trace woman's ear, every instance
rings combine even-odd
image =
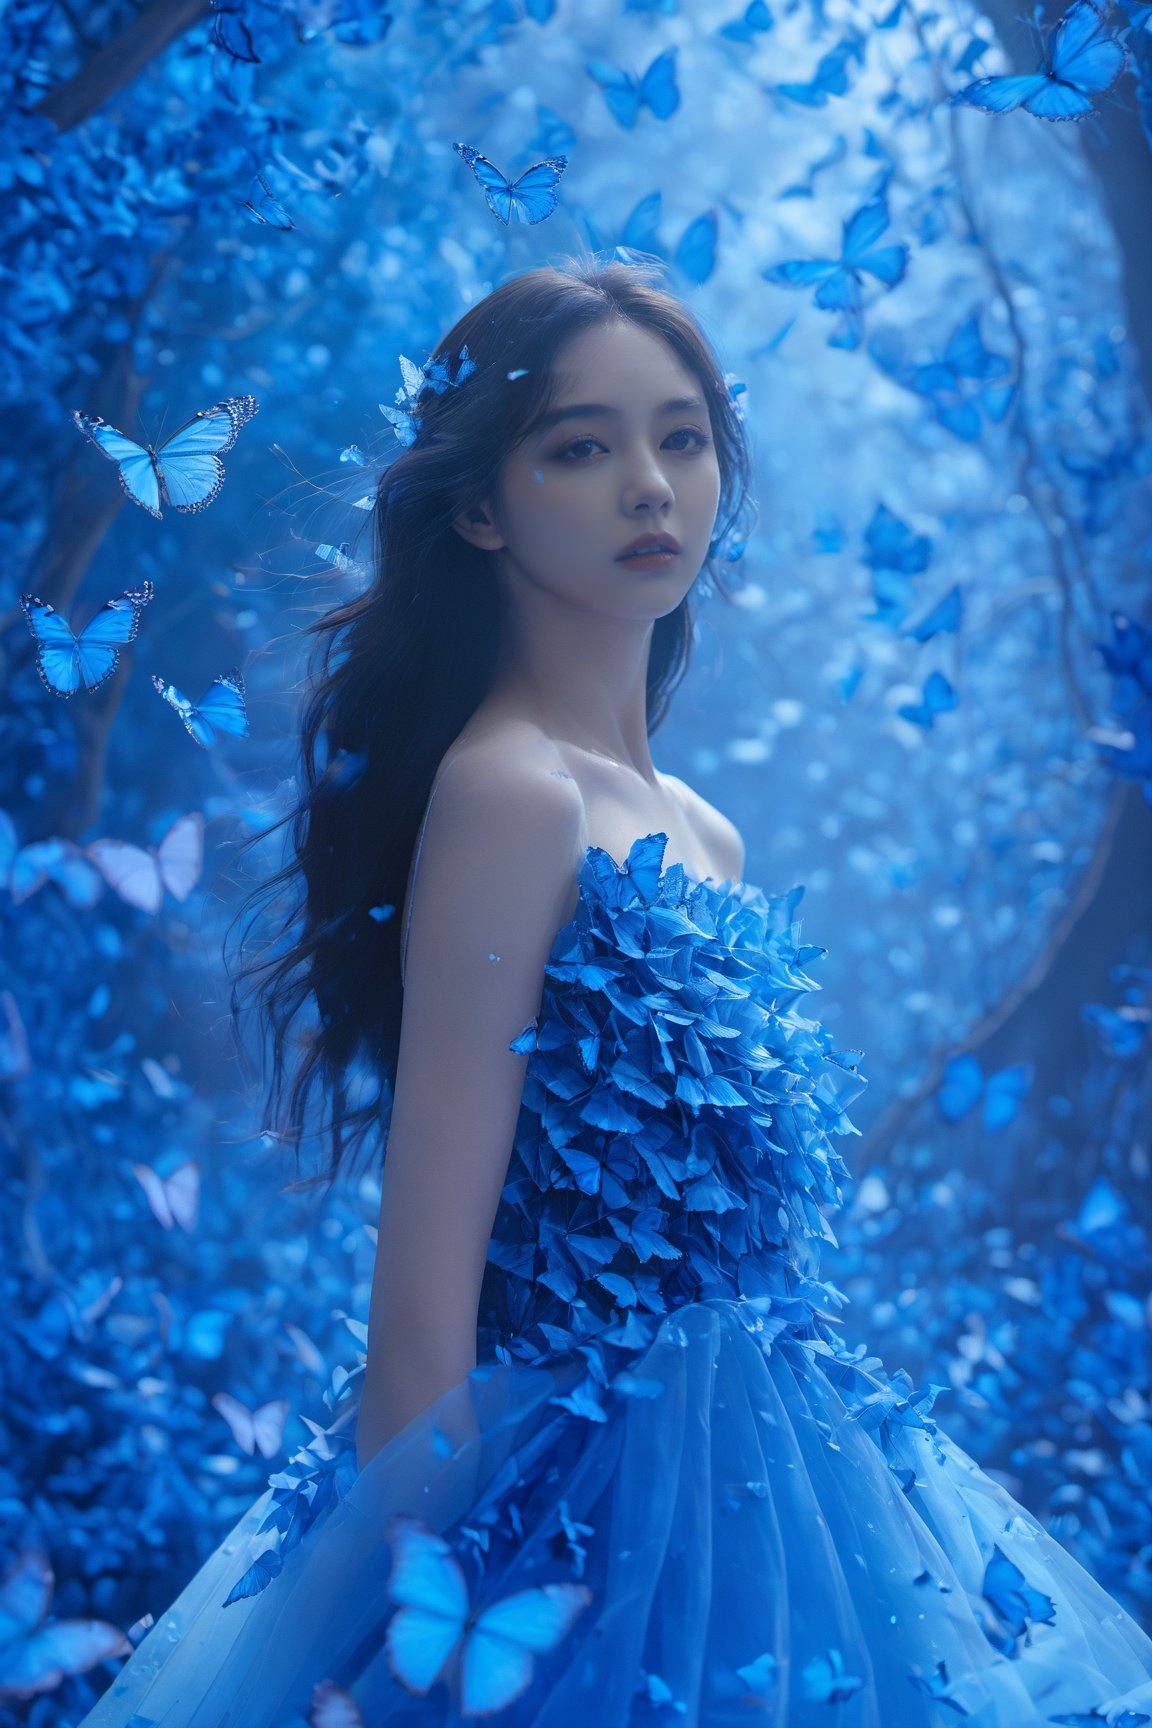
[[[474,505],[453,518],[453,527],[466,541],[483,550],[494,551],[502,549],[505,544],[503,538],[486,508],[481,505]]]

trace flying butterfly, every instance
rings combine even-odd
[[[567,158],[561,155],[543,160],[526,169],[513,183],[494,164],[471,146],[457,141],[452,147],[467,164],[484,192],[489,208],[502,223],[508,225],[513,216],[526,224],[536,224],[552,214],[559,202],[555,189],[567,165]]]
[[[134,640],[141,612],[154,596],[151,581],[145,581],[140,589],[126,591],[106,603],[79,633],[75,633],[65,619],[49,604],[30,595],[21,595],[21,604],[37,644],[36,667],[44,686],[53,694],[67,699],[82,686],[90,692],[100,687],[113,673],[118,663],[120,648]]]
[[[394,1513],[391,1522],[393,1564],[388,1589],[399,1610],[390,1620],[385,1637],[388,1661],[396,1678],[412,1693],[426,1694],[451,1657],[459,1657],[462,1716],[483,1715],[502,1709],[526,1691],[533,1674],[533,1656],[546,1653],[560,1642],[577,1616],[592,1599],[592,1591],[583,1584],[553,1583],[518,1591],[479,1610],[470,1607],[466,1579],[450,1545],[419,1520]]]
[[[195,1231],[198,1218],[200,1181],[200,1166],[197,1160],[185,1160],[167,1177],[162,1177],[150,1166],[143,1163],[133,1163],[132,1170],[144,1191],[153,1215],[165,1230],[171,1230],[175,1224],[187,1233]]]
[[[56,1689],[66,1676],[86,1673],[115,1656],[130,1655],[132,1646],[120,1628],[96,1618],[48,1618],[56,1578],[47,1554],[36,1545],[26,1545],[14,1556],[0,1580],[0,1698],[28,1699]]]
[[[157,847],[143,848],[118,839],[97,839],[84,848],[86,855],[94,862],[106,881],[124,902],[148,913],[158,913],[166,889],[179,902],[185,901],[200,877],[203,860],[204,817],[199,811],[177,818]]]
[[[1053,121],[1084,118],[1113,87],[1127,64],[1127,50],[1121,41],[1106,30],[1107,8],[1096,5],[1094,0],[1075,0],[1057,23],[1044,47],[1044,64],[1037,73],[987,76],[974,81],[950,97],[952,104],[963,103],[1000,115],[1021,107],[1035,116]]]
[[[253,1410],[228,1393],[216,1393],[210,1401],[227,1422],[237,1443],[251,1457],[258,1448],[265,1458],[273,1458],[281,1449],[285,1424],[290,1408],[290,1402],[286,1399],[272,1400]]]
[[[238,669],[233,670],[214,679],[197,703],[193,703],[176,688],[156,675],[152,677],[154,687],[164,699],[180,716],[190,736],[199,744],[206,748],[216,741],[217,732],[223,731],[236,736],[247,736],[249,731],[242,676]]]
[[[117,463],[121,485],[128,496],[159,520],[162,501],[183,512],[201,511],[216,499],[226,477],[221,455],[233,448],[240,429],[258,412],[258,402],[249,394],[224,400],[196,414],[156,448],[137,443],[99,417],[73,411],[74,422],[107,458]]]
[[[656,119],[666,120],[679,108],[680,94],[676,81],[676,48],[671,48],[656,57],[639,79],[608,62],[596,60],[587,63],[587,72],[602,88],[609,110],[621,126],[632,130],[644,106],[648,107]]]
[[[264,175],[257,172],[242,203],[252,221],[284,231],[294,230],[295,223],[284,207],[275,197]]]

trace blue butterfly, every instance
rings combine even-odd
[[[863,1686],[863,1679],[845,1673],[843,1657],[838,1649],[830,1648],[826,1655],[813,1657],[806,1665],[802,1674],[803,1697],[816,1702],[833,1703],[844,1702]]]
[[[837,42],[821,59],[811,80],[806,83],[785,83],[771,87],[779,94],[808,106],[825,106],[830,95],[845,95],[848,89],[847,64],[854,58],[858,64],[863,64],[866,38],[858,32],[850,31],[848,35]]]
[[[426,1694],[451,1657],[460,1674],[461,1715],[480,1715],[501,1709],[525,1692],[533,1676],[533,1655],[547,1653],[560,1642],[577,1616],[592,1599],[592,1590],[580,1583],[547,1584],[520,1591],[478,1610],[471,1609],[465,1576],[449,1544],[416,1518],[394,1514],[391,1521],[393,1563],[388,1585],[390,1596],[400,1607],[388,1625],[384,1644],[393,1675],[412,1693]]]
[[[83,685],[89,692],[98,688],[112,675],[118,663],[120,648],[135,639],[141,611],[153,596],[152,583],[146,580],[140,589],[126,591],[104,605],[77,635],[66,621],[52,606],[30,595],[21,595],[21,603],[38,646],[35,666],[48,691],[67,699]]]
[[[665,51],[652,61],[640,80],[608,62],[596,60],[587,63],[587,72],[602,88],[610,111],[621,126],[632,130],[643,107],[647,105],[656,119],[666,120],[679,108],[680,94],[675,78],[676,48]]]
[[[862,271],[872,275],[890,289],[903,278],[910,251],[904,244],[875,247],[874,243],[889,225],[887,205],[882,198],[863,206],[842,223],[842,249],[839,259],[794,260],[766,268],[760,273],[769,282],[790,287],[806,287],[816,283],[815,303],[820,309],[858,312],[862,305]]]
[[[494,215],[507,226],[513,214],[523,223],[534,224],[547,218],[556,208],[558,201],[555,189],[567,165],[566,156],[556,156],[532,165],[513,183],[484,156],[469,145],[457,142],[452,146],[471,169]]]
[[[935,1096],[938,1113],[944,1120],[953,1123],[962,1120],[975,1106],[983,1093],[983,1127],[990,1132],[1002,1128],[1016,1118],[1021,1100],[1030,1090],[1034,1069],[1030,1063],[1016,1064],[989,1075],[986,1082],[979,1060],[968,1052],[948,1059],[945,1065],[942,1079]]]
[[[267,181],[261,173],[257,173],[251,183],[243,206],[252,221],[267,225],[282,231],[291,231],[295,226],[294,222],[283,206],[275,198]]]
[[[945,1660],[937,1661],[935,1673],[930,1679],[914,1673],[909,1676],[912,1683],[937,1701],[947,1705],[962,1716],[968,1715],[967,1709],[959,1702],[950,1688],[956,1684],[949,1677]]]
[[[1011,1642],[1000,1647],[1010,1650],[1016,1639],[1026,1632],[1028,1623],[1054,1622],[1056,1605],[1049,1596],[1031,1586],[1020,1569],[1003,1551],[998,1544],[994,1544],[993,1555],[986,1567],[982,1587],[983,1596],[990,1604],[1010,1635]]]
[[[46,1552],[34,1545],[27,1545],[14,1557],[0,1581],[0,1697],[26,1699],[55,1689],[66,1676],[86,1673],[114,1656],[131,1655],[132,1645],[118,1627],[98,1619],[47,1618],[54,1586],[53,1570]]]
[[[902,630],[901,634],[922,643],[928,641],[938,632],[955,633],[959,628],[962,617],[962,589],[957,583],[948,592],[915,626]]]
[[[718,34],[726,39],[742,43],[753,41],[756,34],[769,31],[773,28],[774,20],[765,0],[751,0],[741,16],[726,23],[719,28]]]
[[[958,704],[958,697],[954,688],[944,674],[937,669],[930,673],[923,686],[922,701],[917,704],[901,704],[896,711],[903,718],[925,729],[933,726],[936,715],[955,709]]]
[[[153,674],[153,686],[180,716],[188,732],[198,744],[208,747],[215,741],[218,730],[238,736],[247,736],[249,731],[242,676],[237,669],[214,679],[198,703],[194,704],[174,687]]]
[[[713,274],[717,258],[718,219],[715,211],[709,211],[689,222],[671,256],[673,264],[694,283],[702,284]],[[641,199],[628,216],[618,244],[631,250],[653,253],[662,257],[667,255],[659,240],[658,231],[661,215],[662,193],[658,190]]]
[[[1096,102],[1111,90],[1127,63],[1127,50],[1118,38],[1104,30],[1108,10],[1095,4],[1095,0],[1073,0],[1045,44],[1043,68],[1034,74],[989,76],[978,79],[950,97],[952,104],[961,102],[999,115],[1022,107],[1033,115],[1053,121],[1078,119],[1095,110]]]
[[[142,446],[98,417],[73,412],[73,421],[107,458],[118,464],[121,484],[128,496],[160,520],[159,504],[163,501],[184,512],[195,512],[215,501],[226,475],[219,455],[233,448],[239,429],[258,412],[258,404],[251,394],[227,399],[196,414],[158,447]]]
[[[566,120],[555,110],[544,104],[538,104],[537,113],[539,129],[529,148],[539,151],[547,156],[563,153],[577,142],[576,135]]]

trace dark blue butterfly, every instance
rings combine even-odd
[[[77,635],[52,606],[30,595],[21,595],[21,603],[38,646],[35,665],[43,683],[54,694],[67,699],[82,686],[92,692],[109,678],[118,664],[120,648],[134,640],[137,632],[140,613],[153,597],[153,585],[147,580],[140,589],[126,591],[106,603]]]
[[[207,747],[214,743],[218,730],[237,736],[247,736],[249,731],[242,676],[237,669],[214,679],[198,703],[193,703],[173,686],[154,674],[152,680],[154,686],[168,704],[179,714],[188,732],[198,744]]]
[[[1055,1604],[1049,1596],[1031,1586],[1018,1566],[995,1543],[992,1557],[986,1567],[981,1591],[1010,1635],[1011,1643],[1005,1646],[1009,1650],[1017,1638],[1025,1634],[1029,1623],[1053,1622],[1055,1618]]]
[[[654,59],[640,79],[605,61],[596,60],[587,63],[587,72],[602,88],[610,111],[621,126],[631,130],[634,126],[643,107],[647,105],[656,119],[666,120],[679,108],[680,94],[676,81],[676,48],[665,51]]]
[[[1032,115],[1054,121],[1078,119],[1095,110],[1096,103],[1112,89],[1125,67],[1128,52],[1122,42],[1105,29],[1108,7],[1097,6],[1094,0],[1075,0],[1055,26],[1044,48],[1044,65],[1035,74],[987,76],[973,82],[949,98],[953,104],[964,103],[998,115],[1022,107]]]
[[[166,502],[182,512],[197,512],[213,502],[224,483],[225,471],[219,456],[233,447],[240,429],[258,412],[258,403],[250,394],[226,399],[196,414],[156,449],[136,443],[99,417],[73,412],[74,422],[107,458],[117,463],[121,484],[128,496],[160,520],[160,502]]]
[[[390,1525],[393,1560],[388,1586],[391,1599],[400,1606],[388,1624],[385,1640],[388,1661],[396,1678],[412,1693],[426,1694],[454,1653],[460,1654],[461,1714],[487,1714],[504,1708],[524,1692],[532,1679],[534,1656],[548,1652],[560,1642],[577,1616],[594,1597],[584,1584],[550,1583],[519,1591],[477,1610],[471,1608],[465,1576],[449,1544],[418,1519],[394,1514]]]
[[[262,174],[258,173],[253,178],[243,205],[251,220],[284,231],[291,231],[295,226],[294,222],[283,206],[275,198],[267,181]]]
[[[469,145],[457,142],[452,146],[471,169],[494,215],[507,226],[513,214],[523,223],[534,224],[546,219],[555,210],[558,200],[555,189],[567,165],[567,159],[561,155],[532,165],[513,183],[485,157]]]

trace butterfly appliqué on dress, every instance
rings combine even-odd
[[[555,1648],[594,1595],[584,1584],[552,1583],[516,1592],[479,1610],[471,1609],[465,1576],[448,1543],[415,1518],[393,1515],[391,1526],[393,1563],[388,1592],[400,1608],[388,1625],[385,1641],[389,1663],[397,1679],[410,1691],[425,1694],[451,1661],[450,1672],[458,1671],[462,1715],[483,1715],[500,1709],[518,1698],[532,1681],[533,1657]]]
[[[152,600],[154,590],[151,582],[145,581],[139,589],[126,591],[107,602],[78,634],[50,604],[25,593],[20,601],[37,644],[36,667],[42,682],[51,693],[66,699],[83,687],[90,692],[97,689],[115,672],[121,648],[135,639],[142,609]]]
[[[258,402],[249,394],[225,399],[195,415],[156,448],[136,443],[100,417],[73,411],[74,422],[107,458],[117,463],[121,485],[128,496],[159,520],[162,501],[183,512],[197,512],[215,501],[226,477],[221,455],[233,448],[240,429],[258,412]]]

